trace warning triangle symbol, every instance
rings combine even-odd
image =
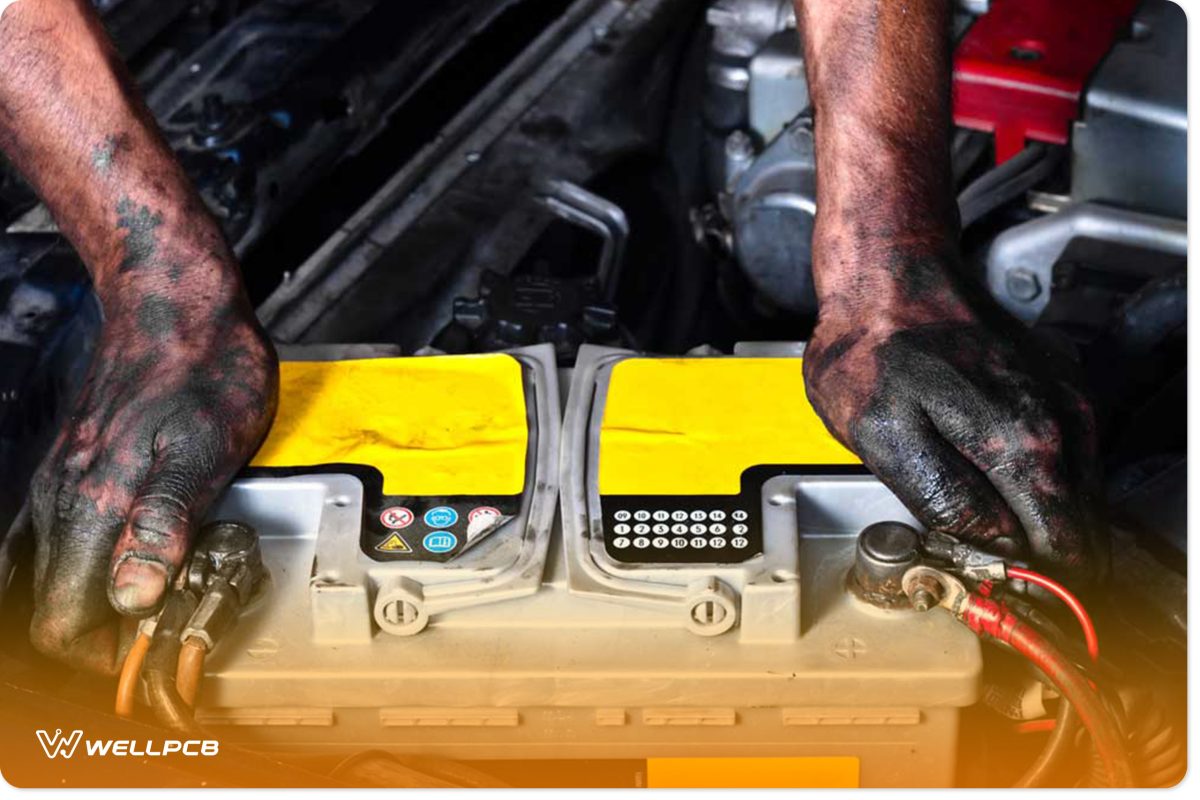
[[[394,553],[410,553],[413,551],[404,538],[397,533],[392,532],[390,536],[374,548],[378,551]]]

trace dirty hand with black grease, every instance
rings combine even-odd
[[[167,148],[90,5],[82,0],[43,0],[9,6],[0,23],[0,147],[41,196],[88,267],[105,319],[84,384],[61,431],[34,478],[30,498],[35,537],[33,644],[43,652],[81,668],[114,674],[132,640],[135,619],[154,612],[178,571],[205,510],[263,440],[274,412],[277,387],[277,358],[245,295],[235,260],[218,227]]]
[[[965,273],[958,251],[958,220],[950,172],[950,4],[936,0],[797,0],[798,23],[805,36],[806,62],[814,107],[819,179],[813,249],[819,318],[804,359],[806,391],[830,431],[861,458],[926,527],[941,529],[1003,555],[1026,559],[1077,584],[1094,583],[1106,574],[1108,558],[1107,538],[1100,517],[1095,426],[1090,404],[1071,379],[1073,369],[1002,313]]]

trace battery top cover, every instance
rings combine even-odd
[[[859,464],[859,459],[836,441],[828,432],[807,399],[799,358],[718,358],[656,359],[628,358],[613,366],[604,407],[599,446],[599,490],[601,495],[737,495],[744,471],[759,465],[820,465]]]
[[[250,466],[261,468],[292,468],[334,464],[366,465],[382,473],[384,495],[429,496],[466,495],[519,495],[524,487],[529,434],[522,366],[512,355],[494,355],[372,359],[319,362],[282,362],[279,407],[272,429]]]

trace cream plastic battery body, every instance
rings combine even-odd
[[[319,621],[311,590],[318,547],[358,549],[361,489],[351,476],[324,475],[242,481],[231,489],[217,512],[258,526],[273,589],[211,656],[196,714],[224,740],[286,750],[352,753],[369,747],[463,759],[606,759],[760,757],[852,757],[858,760],[857,782],[864,786],[950,786],[953,780],[960,711],[978,699],[982,660],[977,639],[945,614],[877,610],[851,597],[844,588],[858,530],[879,519],[911,520],[901,504],[878,482],[866,475],[781,474],[764,483],[761,501],[766,541],[780,543],[765,577],[790,587],[774,596],[767,627],[794,626],[794,634],[757,640],[740,635],[746,594],[755,585],[729,576],[761,572],[762,564],[722,571],[689,565],[676,576],[667,568],[618,570],[606,592],[581,591],[575,580],[595,527],[575,524],[581,510],[563,497],[564,524],[548,528],[549,548],[535,592],[489,594],[490,578],[465,564],[429,565],[410,575],[477,602],[429,613],[426,628],[417,636],[392,636],[373,625],[363,603],[326,607],[335,617]],[[680,621],[680,604],[661,599],[710,578],[730,588],[739,614],[736,627],[719,636],[699,636]],[[322,641],[317,631],[336,624],[361,630],[351,641]],[[568,493],[572,416],[568,411],[560,473]],[[378,586],[364,580],[367,604]],[[572,391],[570,410],[582,399]]]

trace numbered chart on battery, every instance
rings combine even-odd
[[[606,548],[612,557],[626,563],[738,563],[761,554],[761,536],[756,511],[736,497],[702,498],[616,498],[602,497]]]

